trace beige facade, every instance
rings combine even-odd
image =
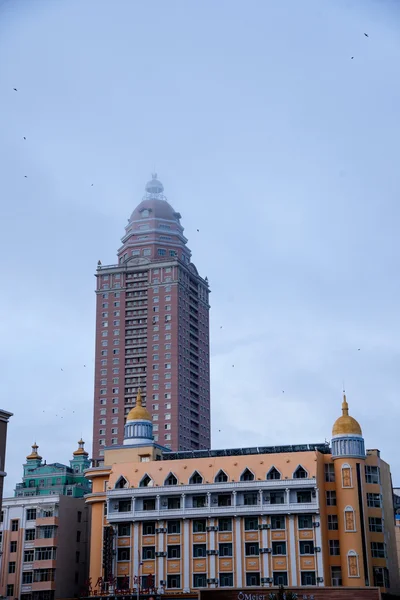
[[[117,587],[135,587],[135,577],[141,576],[144,588],[150,580],[159,590],[187,592],[202,588],[228,588],[288,586],[380,587],[382,591],[398,591],[398,575],[390,470],[376,449],[365,452],[360,426],[348,414],[347,401],[343,401],[343,416],[335,423],[332,448],[328,444],[230,450],[168,453],[151,443],[134,445],[131,438],[125,438],[125,447],[105,450],[105,467],[91,468],[86,475],[93,483],[93,490],[86,500],[92,507],[92,522],[90,575],[94,588],[100,577],[116,582]],[[127,436],[136,418],[132,412],[126,428]]]
[[[3,492],[3,480],[6,475],[5,468],[6,449],[7,427],[9,418],[12,416],[12,413],[0,409],[0,511],[1,509],[2,500]]]
[[[85,581],[88,557],[88,509],[83,498],[75,498],[58,495],[4,499],[0,527],[0,585],[0,596],[25,600],[52,600],[58,598],[72,598],[80,594]]]

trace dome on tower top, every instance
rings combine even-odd
[[[142,403],[141,390],[139,389],[137,394],[136,403],[135,407],[131,409],[127,416],[126,421],[144,420],[152,422],[152,418],[150,414],[145,407],[143,407]]]
[[[348,405],[345,394],[343,394],[342,411],[342,415],[335,422],[333,426],[332,433],[332,437],[336,436],[345,435],[355,435],[362,436],[362,431],[358,421],[349,415]]]
[[[157,173],[153,173],[152,175],[152,179],[148,182],[147,183],[145,187],[145,191],[150,194],[162,194],[164,190],[163,184],[157,179]]]

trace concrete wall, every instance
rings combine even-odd
[[[89,559],[88,544],[89,508],[85,504],[85,500],[73,498],[66,496],[60,496],[59,521],[59,542],[57,551],[56,592],[56,598],[70,598],[79,595],[88,576]],[[78,532],[80,532],[80,540],[78,541]],[[81,516],[79,521],[79,512]]]

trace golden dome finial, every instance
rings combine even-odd
[[[82,438],[80,438],[80,440],[78,442],[78,446],[79,446],[77,450],[73,452],[73,455],[76,456],[85,455],[83,456],[88,456],[88,453],[85,451],[84,446],[84,442]]]
[[[141,392],[140,387],[137,394],[135,407],[132,408],[127,416],[126,421],[139,420],[143,420],[152,421],[152,418],[150,414],[147,409],[143,406]]]
[[[343,417],[344,416],[348,416],[349,414],[348,404],[347,401],[345,392],[343,392],[342,412]]]
[[[362,436],[362,431],[360,426],[356,419],[349,415],[349,410],[345,392],[343,392],[342,411],[342,416],[338,418],[335,422],[333,426],[332,432],[332,436],[345,435],[357,435]]]
[[[43,458],[38,454],[37,449],[38,451],[38,446],[35,441],[33,445],[32,446],[32,452],[25,458],[28,460],[40,460]]]

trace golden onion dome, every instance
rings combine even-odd
[[[358,421],[349,415],[348,405],[345,394],[343,394],[342,411],[342,416],[338,418],[335,422],[333,426],[332,432],[332,436],[345,435],[357,435],[362,436],[362,431]]]
[[[142,404],[141,390],[139,389],[137,394],[136,403],[135,407],[131,409],[127,416],[126,421],[144,420],[148,421],[152,421],[152,418],[150,414],[147,410]]]
[[[32,452],[25,458],[28,460],[40,460],[43,458],[38,454],[37,449],[38,451],[38,446],[35,441],[35,443],[32,446]]]
[[[88,456],[88,452],[84,450],[84,442],[82,438],[78,441],[78,446],[79,446],[77,450],[73,452],[74,457],[75,456],[79,456],[83,455],[84,456]]]

